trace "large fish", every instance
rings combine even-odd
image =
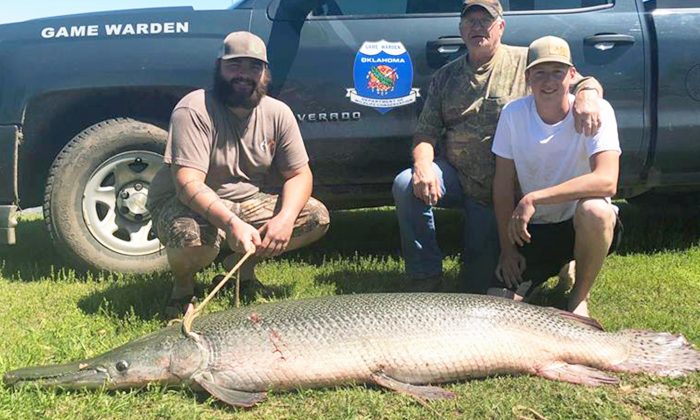
[[[5,373],[4,382],[10,386],[31,384],[69,388],[118,388],[141,387],[151,382],[169,385],[188,384],[205,390],[215,397],[231,405],[249,407],[263,400],[267,391],[326,386],[347,383],[371,383],[416,397],[421,401],[453,397],[449,391],[430,385],[468,378],[502,374],[531,374],[551,379],[590,385],[617,383],[618,379],[601,371],[640,372],[666,376],[681,376],[700,369],[700,353],[681,336],[664,333],[630,330],[613,333],[604,332],[593,323],[556,309],[538,307],[487,296],[418,293],[414,294],[373,294],[338,296],[280,302],[214,313],[195,319],[191,336],[185,335],[179,326],[168,327],[96,357],[69,364],[25,368]]]

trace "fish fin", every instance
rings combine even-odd
[[[554,311],[560,316],[575,322],[580,325],[589,327],[595,330],[604,331],[603,327],[598,321],[593,318],[587,317],[570,312],[555,308],[549,308]]]
[[[251,392],[236,390],[228,387],[223,383],[221,376],[211,372],[205,372],[193,378],[202,388],[218,399],[232,406],[249,408],[266,399],[267,394],[263,392]]]
[[[625,339],[629,356],[626,360],[610,367],[611,370],[629,372],[644,372],[662,376],[676,377],[683,376],[696,371],[700,371],[700,352],[681,335],[661,332],[638,330],[626,330],[619,332]]]
[[[423,404],[427,404],[427,401],[443,399],[451,399],[455,397],[455,394],[449,391],[439,387],[423,385],[424,386],[414,385],[399,381],[386,375],[382,372],[376,372],[371,374],[371,378],[374,383],[385,388],[401,393],[409,395],[416,399]]]
[[[591,367],[575,364],[571,364],[564,362],[553,362],[551,364],[537,368],[534,373],[537,375],[548,379],[592,386],[596,386],[604,384],[615,384],[619,382],[618,378],[610,376],[599,370]]]

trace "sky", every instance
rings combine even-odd
[[[4,23],[17,22],[37,18],[79,13],[110,10],[120,10],[137,8],[158,7],[192,6],[196,9],[204,10],[213,9],[224,9],[230,6],[235,0],[13,0],[4,1],[0,10],[0,24]]]

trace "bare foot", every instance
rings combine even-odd
[[[487,291],[487,295],[500,297],[516,301],[521,301],[525,298],[521,295],[517,294],[517,293],[505,288],[489,288]]]
[[[558,274],[559,280],[555,288],[556,292],[560,293],[564,293],[568,291],[573,287],[575,280],[575,274],[576,270],[575,261],[573,260],[568,263],[564,265]]]
[[[574,308],[569,308],[570,311],[575,314],[578,315],[586,317],[590,317],[589,310],[588,312],[587,300],[583,300]]]

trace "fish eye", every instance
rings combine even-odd
[[[116,367],[117,371],[122,372],[126,371],[128,369],[129,365],[127,361],[121,360],[116,363]]]

